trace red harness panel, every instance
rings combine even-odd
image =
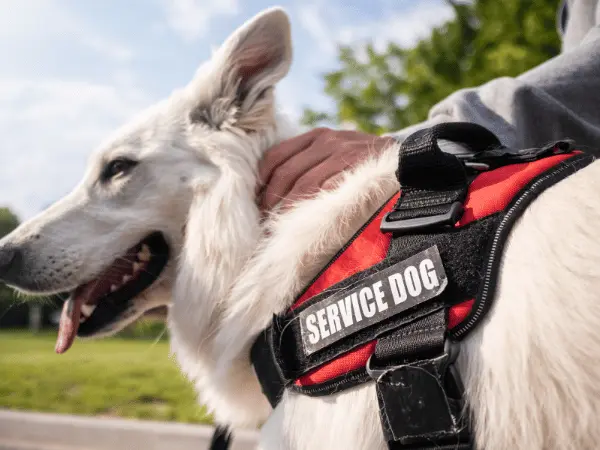
[[[456,226],[461,227],[504,209],[518,192],[534,178],[562,161],[571,157],[573,153],[548,157],[534,162],[509,165],[490,171],[480,173],[470,185],[464,206],[465,210]],[[383,216],[392,210],[400,194],[396,194],[379,213],[339,256],[315,281],[294,304],[292,310],[319,293],[339,282],[382,261],[386,256],[391,240],[391,234],[380,232],[380,223]],[[319,384],[365,366],[368,359],[375,349],[375,340],[354,349],[335,359],[317,368],[295,381],[298,386],[307,386]],[[468,315],[475,300],[471,299],[451,307],[449,313],[449,329],[461,323]]]

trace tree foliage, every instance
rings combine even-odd
[[[17,309],[13,306],[18,302],[16,295],[13,290],[3,284],[0,284],[0,325],[10,322],[11,317],[6,317]],[[8,207],[0,207],[0,238],[8,234],[19,225],[19,219]],[[20,315],[24,315],[23,311]]]
[[[19,219],[9,208],[5,207],[0,207],[0,238],[8,234],[16,228],[19,224]]]
[[[419,41],[414,48],[403,48],[392,43],[381,53],[369,42],[359,47],[340,46],[339,51],[340,68],[325,75],[325,93],[335,100],[337,111],[333,114],[309,110],[304,111],[303,123],[314,126],[325,123],[353,123],[359,130],[377,134],[398,130],[426,119],[431,107],[458,89],[477,86],[497,77],[518,75],[558,54],[560,50],[560,41],[555,25],[558,0],[474,0],[466,3],[448,0],[455,13],[453,19],[433,29],[428,37]]]

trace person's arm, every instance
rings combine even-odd
[[[600,105],[597,101],[600,89],[600,0],[563,0],[558,8],[557,23],[562,40],[563,53],[516,78],[505,77],[493,80],[479,87],[459,90],[432,108],[427,121],[416,126],[391,134],[401,140],[417,129],[446,121],[465,121],[478,123],[494,132],[507,147],[524,148],[541,145],[556,139],[571,138],[584,145],[597,145],[600,137]]]
[[[542,145],[557,139],[570,138],[583,145],[597,145],[600,141],[600,28],[594,28],[582,44],[515,78],[498,78],[479,87],[459,90],[432,108],[428,120],[424,125],[448,121],[464,121],[477,123],[489,129],[497,135],[504,145],[513,148],[525,148]],[[404,130],[396,135],[401,139],[406,136]]]
[[[478,87],[458,91],[433,107],[426,121],[390,135],[401,141],[418,129],[442,122],[453,121],[475,122],[493,131],[506,146],[516,149],[542,145],[557,139],[571,138],[584,145],[597,145],[600,140],[600,27],[595,27],[555,58],[515,78],[499,78]],[[318,136],[326,132],[326,138],[304,139],[300,137],[290,144],[285,142],[267,153],[261,165],[262,194],[259,201],[263,209],[271,209],[281,198],[289,202],[307,196],[327,186],[326,181],[342,171],[359,163],[371,152],[384,147],[377,137],[359,133],[350,138],[346,131],[318,130],[313,132]],[[570,17],[565,37],[586,11],[581,5],[592,0],[576,0],[569,3],[579,15]],[[303,166],[295,164],[300,156],[316,161],[326,153],[329,158],[314,165]],[[353,151],[348,153],[346,143],[353,141]],[[289,179],[281,183],[281,177]],[[293,152],[294,158],[286,157]]]

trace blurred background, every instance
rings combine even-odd
[[[6,234],[68,192],[80,179],[88,156],[107,133],[141,110],[188,82],[199,64],[240,24],[274,2],[263,0],[0,0],[0,206],[0,235]],[[278,91],[279,105],[304,124],[354,128],[373,133],[397,130],[424,119],[433,105],[459,88],[478,85],[499,76],[515,76],[559,53],[560,46],[555,24],[559,0],[280,0],[292,18],[295,57],[291,72]],[[53,351],[61,298],[28,301],[0,285],[0,408],[210,424],[211,419],[195,401],[195,394],[169,357],[165,310],[157,310],[116,337],[102,341],[77,342],[66,355],[56,356]]]

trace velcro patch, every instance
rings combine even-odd
[[[433,246],[425,250],[361,280],[357,283],[333,294],[301,311],[298,315],[301,331],[304,352],[307,356],[332,344],[358,331],[405,311],[440,295],[447,286],[448,282],[437,246]]]

